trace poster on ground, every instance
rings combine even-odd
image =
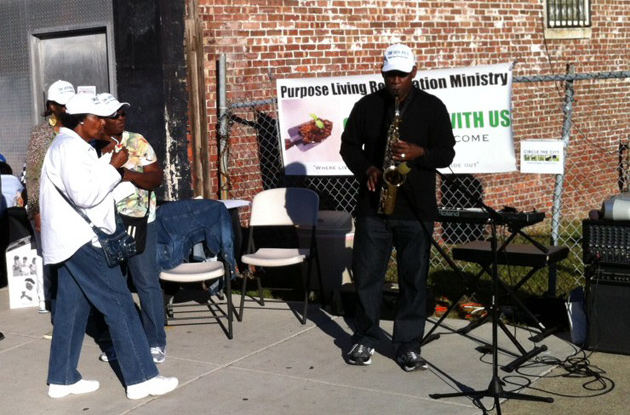
[[[39,304],[38,285],[43,281],[43,264],[42,259],[37,253],[34,242],[32,242],[30,236],[11,242],[7,248],[6,253],[6,271],[9,289],[9,304],[11,309],[38,306]]]
[[[456,158],[448,169],[442,169],[442,173],[498,173],[516,170],[516,159],[513,145],[511,107],[512,74],[509,63],[459,68],[419,71],[414,81],[415,86],[439,97],[445,104],[450,114],[456,142]],[[330,176],[351,175],[340,156],[339,151],[343,129],[354,103],[364,96],[385,86],[381,74],[340,77],[282,79],[277,81],[277,91],[279,118],[279,136],[286,175]]]

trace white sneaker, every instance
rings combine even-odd
[[[142,399],[150,395],[155,396],[163,395],[175,389],[178,385],[178,379],[174,377],[166,377],[157,375],[159,376],[138,384],[127,386],[127,398],[133,400]]]
[[[92,392],[98,390],[100,386],[99,382],[95,380],[88,380],[82,379],[77,382],[73,384],[69,385],[50,384],[48,393],[49,397],[54,398],[59,398],[64,397],[71,394],[83,394]]]
[[[102,362],[112,362],[117,360],[117,356],[113,347],[114,346],[110,346],[104,351],[99,355],[99,360]]]
[[[158,347],[151,347],[150,350],[153,360],[154,363],[159,364],[164,362],[166,358],[166,356],[165,347],[161,347],[157,346]]]
[[[39,308],[38,313],[43,314],[51,312],[47,309],[46,302],[44,301],[40,301],[39,304]]]

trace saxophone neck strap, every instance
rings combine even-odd
[[[414,98],[416,94],[416,89],[414,86],[410,91],[405,100],[399,103],[399,111],[400,111],[399,115],[402,119],[402,117],[409,106],[411,102]],[[395,114],[395,99],[392,99],[392,104],[388,110],[388,124],[390,124],[394,118]]]

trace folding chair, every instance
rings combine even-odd
[[[233,235],[231,217],[224,205],[218,201],[200,199],[169,202],[158,208],[156,221],[158,232],[158,262],[161,268],[160,276],[165,302],[166,325],[183,320],[195,320],[199,322],[187,324],[204,324],[200,320],[215,319],[225,332],[229,339],[233,339],[233,319],[235,308],[232,301],[231,280],[236,270],[233,247]],[[188,301],[176,303],[176,296]],[[227,326],[223,323],[222,319],[227,319]]]
[[[177,292],[170,294],[163,288],[165,300],[166,325],[171,325],[170,322],[185,320],[196,320],[215,319],[222,328],[229,339],[233,339],[233,313],[234,307],[232,302],[231,285],[231,278],[225,276],[230,276],[229,267],[220,261],[209,261],[207,262],[195,262],[183,263],[172,269],[161,271],[160,276],[160,281],[173,283],[178,286]],[[176,293],[190,294],[192,286],[196,286],[201,296],[197,304],[192,303],[175,304]],[[218,280],[222,280],[224,288],[221,292],[211,293],[211,282],[216,283]],[[210,310],[211,316],[200,315],[201,311],[193,311],[196,305]],[[222,323],[221,318],[227,319],[227,327]],[[178,313],[174,314],[176,309],[182,310]],[[220,306],[226,305],[227,311]],[[216,302],[215,295],[220,300]]]
[[[317,270],[322,301],[323,297],[321,271],[317,252],[316,229],[319,206],[319,196],[313,191],[302,188],[279,188],[264,191],[256,195],[252,201],[249,228],[248,244],[246,254],[241,257],[242,262],[250,266],[250,270],[260,267],[283,267],[300,264],[302,268],[302,280],[304,295],[304,308],[302,316],[298,318],[302,324],[306,323],[307,318],[311,276],[313,263]],[[300,248],[296,238],[295,247],[281,248],[266,246],[265,241],[257,237],[256,242],[259,247],[255,246],[254,234],[263,227],[299,227],[303,229],[310,229],[310,239],[308,248]],[[243,275],[242,294],[238,319],[242,319],[248,276]],[[257,282],[259,295],[258,304],[265,306],[259,272],[254,271],[253,274]]]

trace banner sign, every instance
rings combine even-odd
[[[456,156],[449,169],[442,169],[442,173],[492,173],[516,171],[516,162],[512,137],[511,101],[512,75],[509,63],[461,68],[419,71],[413,82],[415,86],[440,98],[449,111],[456,141]],[[277,87],[280,139],[286,175],[335,176],[352,174],[345,165],[339,154],[342,131],[355,102],[363,96],[385,87],[381,74],[357,76],[277,80]]]

